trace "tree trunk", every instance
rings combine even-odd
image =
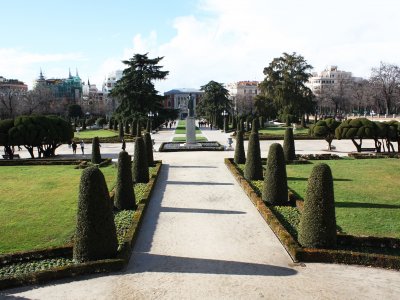
[[[354,139],[351,139],[357,150],[357,152],[361,152],[362,143],[362,139],[360,137],[360,141],[359,145]]]

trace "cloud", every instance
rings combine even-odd
[[[396,39],[400,22],[395,14],[400,8],[395,0],[365,0],[362,4],[346,0],[322,3],[318,0],[299,1],[289,0],[274,1],[270,0],[250,0],[245,2],[230,0],[201,0],[193,14],[175,18],[172,24],[175,34],[170,40],[159,44],[155,30],[148,35],[136,35],[133,39],[133,47],[123,51],[124,59],[131,57],[133,53],[142,53],[149,52],[149,57],[160,56],[165,57],[161,63],[170,73],[167,80],[156,83],[157,89],[162,92],[173,88],[186,87],[198,88],[211,80],[227,83],[242,80],[263,80],[262,70],[275,58],[285,52],[298,52],[318,71],[331,64],[338,65],[339,69],[350,71],[356,76],[369,77],[371,67],[377,66],[381,60],[399,64],[398,54],[400,43]]]
[[[80,53],[32,53],[19,48],[0,48],[0,70],[7,70],[8,74],[0,74],[4,77],[9,78],[16,78],[23,81],[30,86],[32,86],[32,78],[37,78],[41,65],[46,65],[46,71],[56,70],[61,63],[68,62],[76,65],[76,61],[82,61],[86,58]],[[58,76],[60,74],[56,72],[48,72],[54,76]],[[63,71],[65,74],[68,69],[64,69]]]

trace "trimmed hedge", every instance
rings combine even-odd
[[[144,141],[142,137],[137,137],[135,142],[134,155],[132,167],[132,176],[133,182],[138,183],[146,183],[149,181],[148,158],[147,158],[145,146]]]
[[[246,162],[244,144],[243,138],[244,132],[241,130],[240,129],[237,133],[236,138],[236,144],[234,156],[234,160],[236,164],[243,164]]]
[[[286,128],[284,136],[283,149],[285,159],[287,162],[292,161],[296,159],[295,148],[293,133],[293,128]]]
[[[263,180],[263,171],[261,157],[260,144],[258,135],[257,131],[251,133],[249,141],[248,146],[247,156],[245,165],[244,174],[245,178],[249,180]]]
[[[102,160],[100,150],[100,144],[99,139],[98,137],[94,137],[92,143],[92,153],[91,162],[95,164],[100,164]]]
[[[117,209],[122,210],[134,210],[137,208],[133,184],[131,166],[131,157],[126,151],[122,151],[119,153],[118,164],[117,180],[116,182],[114,198],[114,205]]]
[[[74,240],[73,259],[79,262],[84,262],[112,258],[116,256],[118,244],[112,209],[112,205],[104,176],[98,167],[93,166],[85,169],[82,173],[80,182],[76,230]]]
[[[128,263],[144,217],[151,196],[161,169],[162,164],[161,161],[156,161],[155,174],[149,181],[148,187],[137,209],[134,214],[130,227],[126,233],[124,240],[119,250],[115,259],[108,259],[74,264],[62,267],[57,267],[42,271],[20,275],[8,276],[0,279],[0,290],[24,285],[45,283],[54,280],[69,277],[74,277],[86,274],[110,272],[119,271],[125,267]],[[72,246],[61,247],[46,249],[0,256],[0,264],[17,262],[23,260],[28,261],[32,259],[38,259],[49,257],[72,257]]]
[[[273,205],[288,205],[288,193],[287,178],[285,160],[283,150],[281,144],[275,143],[270,146],[268,156],[264,180],[262,190],[262,199],[263,201]]]
[[[249,198],[256,207],[261,215],[281,242],[294,262],[302,261],[309,262],[341,263],[362,265],[395,269],[400,270],[400,257],[395,255],[388,255],[373,253],[358,252],[353,250],[331,249],[325,249],[303,248],[301,246],[282,224],[274,213],[262,200],[260,196],[256,193],[251,185],[243,176],[239,168],[234,164],[233,159],[226,158],[225,163],[232,174],[241,186]],[[388,241],[388,238],[377,238],[375,237],[370,240],[365,237],[364,244],[366,239],[376,247],[374,248],[381,249],[382,245],[391,245],[398,250],[400,243],[400,239],[389,239],[397,242]],[[338,234],[338,244],[342,244],[349,240],[360,239],[359,237],[351,237]]]
[[[326,164],[321,163],[314,166],[309,177],[303,211],[301,216],[299,228],[299,241],[302,246],[312,248],[336,248],[336,221],[334,200],[333,179],[330,167]]]

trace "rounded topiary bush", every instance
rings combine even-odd
[[[263,180],[263,173],[261,157],[259,137],[258,132],[251,132],[249,139],[247,155],[244,172],[244,177],[248,180]]]
[[[234,162],[237,164],[244,164],[246,161],[245,156],[244,143],[243,138],[244,132],[241,130],[240,129],[237,133],[236,138],[236,146],[234,156]]]
[[[99,139],[98,137],[94,137],[92,141],[92,153],[91,162],[95,164],[100,164],[102,160],[100,150],[100,146]]]
[[[299,230],[299,242],[303,247],[316,248],[332,248],[336,247],[337,238],[336,233],[336,221],[334,201],[333,179],[330,167],[328,165],[321,163],[323,164],[317,164],[312,170],[310,177],[309,176],[303,211],[301,215]]]
[[[270,146],[267,161],[266,170],[264,176],[264,180],[262,190],[262,200],[267,203],[273,205],[286,205],[288,202],[288,195],[287,176],[286,171],[285,160],[283,150],[281,144],[275,143]]]
[[[135,142],[134,157],[132,165],[132,176],[133,182],[138,183],[146,183],[149,181],[149,177],[148,162],[145,147],[144,141],[142,137],[137,137]]]
[[[119,132],[119,139],[122,139],[124,136],[124,129],[122,121],[121,123],[120,121],[118,126]]]
[[[118,167],[117,180],[115,188],[114,206],[120,210],[135,210],[137,207],[135,199],[132,176],[131,165],[131,156],[125,151],[121,151],[119,154],[118,163]]]
[[[149,132],[146,132],[144,135],[144,141],[146,153],[148,164],[148,166],[153,166],[154,162],[153,151],[153,146],[151,136]]]
[[[286,162],[287,161],[292,161],[296,159],[295,151],[295,147],[293,133],[293,128],[286,128],[285,132],[284,137],[283,149]]]
[[[77,221],[73,251],[73,256],[74,260],[81,262],[103,259],[112,258],[116,255],[118,246],[117,237],[112,208],[112,205],[104,176],[100,170],[95,166],[83,169],[80,182],[78,206]]]

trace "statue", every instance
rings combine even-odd
[[[194,117],[194,98],[191,93],[190,95],[189,93],[188,102],[188,116],[190,117]]]

